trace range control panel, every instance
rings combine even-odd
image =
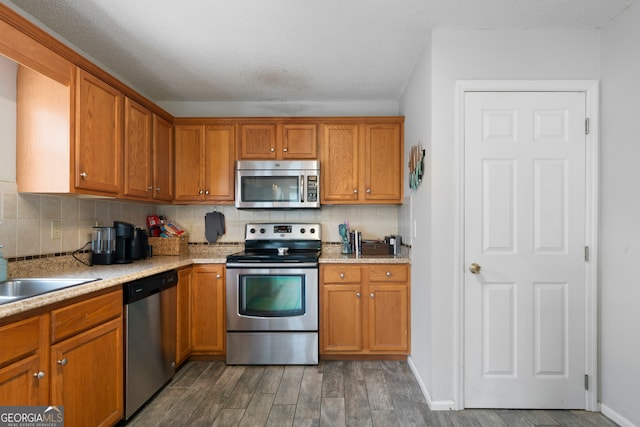
[[[245,229],[245,240],[321,240],[321,225],[318,223],[248,223]]]

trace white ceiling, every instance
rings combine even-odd
[[[315,101],[394,100],[399,98],[416,60],[434,28],[492,29],[499,28],[598,28],[629,6],[633,0],[193,0],[2,0],[10,6],[16,5],[93,58],[110,71],[154,101]]]

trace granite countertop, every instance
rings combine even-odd
[[[37,277],[58,278],[73,278],[102,279],[85,284],[75,286],[0,305],[0,319],[94,292],[118,287],[125,283],[172,269],[177,269],[195,264],[225,264],[227,255],[242,250],[242,245],[192,245],[189,254],[177,256],[155,256],[149,259],[128,264],[121,264],[86,266],[75,260],[70,256],[48,258],[26,261],[20,261],[11,266],[10,277],[15,278]],[[324,248],[319,263],[411,263],[408,254],[394,257],[385,255],[365,256],[344,255],[340,253],[340,245],[329,245]]]

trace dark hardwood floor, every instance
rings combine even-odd
[[[325,361],[316,366],[227,366],[221,362],[205,362],[193,361],[182,367],[171,382],[126,425],[133,427],[150,426],[338,426],[481,426],[486,427],[509,426],[600,426],[607,427],[617,425],[600,414],[583,411],[537,410],[490,410],[430,411],[413,375],[406,362],[368,361]]]

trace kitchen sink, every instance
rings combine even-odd
[[[92,282],[101,279],[91,278],[22,278],[18,279],[13,279],[0,282],[0,304],[7,303],[26,298],[78,285]]]

